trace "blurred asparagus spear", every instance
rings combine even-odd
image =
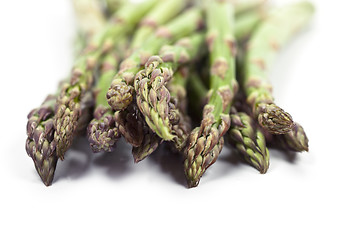
[[[309,2],[303,1],[280,8],[269,14],[265,21],[263,21],[249,40],[245,64],[245,74],[244,87],[247,97],[247,103],[251,105],[253,114],[260,124],[260,125],[273,134],[284,134],[290,131],[295,126],[291,116],[275,104],[272,92],[272,87],[267,76],[267,71],[278,51],[295,33],[308,23],[314,11],[313,5]]]
[[[106,20],[101,8],[101,5],[98,0],[72,0],[73,5],[77,22],[78,29],[81,30],[78,32],[82,35],[83,39],[86,39],[98,32],[104,27]]]

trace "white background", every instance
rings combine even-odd
[[[57,81],[67,76],[71,67],[73,38],[75,33],[74,18],[69,0],[26,0],[8,1],[2,0],[0,4],[0,30],[1,125],[0,146],[1,150],[0,175],[0,239],[146,239],[324,239],[332,237],[336,239],[359,239],[360,198],[359,193],[360,177],[359,136],[360,26],[360,3],[356,0],[313,0],[317,8],[316,16],[307,30],[303,32],[282,51],[271,73],[276,101],[293,115],[294,119],[304,126],[310,140],[310,153],[299,154],[291,161],[282,153],[271,150],[271,165],[267,175],[260,175],[252,168],[237,161],[230,151],[224,150],[219,160],[207,171],[198,188],[186,189],[180,159],[172,158],[159,152],[153,157],[136,165],[132,163],[130,149],[124,142],[120,143],[116,152],[105,156],[92,154],[85,140],[80,140],[66,157],[66,161],[59,162],[53,186],[47,188],[42,184],[24,147],[26,137],[25,130],[27,112],[40,104],[47,94],[55,90]],[[280,3],[291,2],[284,0],[272,2]]]

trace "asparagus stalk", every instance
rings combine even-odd
[[[232,6],[228,2],[222,1],[211,0],[206,8],[207,18],[206,16],[208,31],[207,42],[210,53],[210,63],[211,67],[210,74],[210,98],[208,104],[204,107],[203,114],[203,118],[200,127],[196,128],[191,132],[186,150],[186,158],[184,163],[185,173],[189,187],[194,187],[198,185],[201,177],[208,167],[212,165],[216,160],[223,147],[223,136],[230,127],[230,118],[229,113],[231,104],[234,94],[237,90],[237,83],[235,79],[235,57],[236,51],[235,47],[234,26],[234,15]]]
[[[134,160],[135,164],[139,162],[151,154],[157,149],[160,144],[162,140],[162,139],[152,132],[150,128],[146,127],[146,131],[144,131],[144,137],[142,143],[137,147],[133,147],[132,149],[132,153]]]
[[[139,4],[133,4],[129,3],[119,10],[113,17],[110,23],[106,26],[104,30],[94,36],[84,51],[76,61],[72,70],[70,83],[64,86],[57,101],[55,120],[55,139],[57,144],[56,149],[57,155],[62,159],[64,158],[64,154],[70,146],[81,114],[81,103],[83,100],[85,94],[89,91],[93,84],[94,79],[93,72],[104,53],[112,48],[115,41],[130,32],[143,15],[151,9],[159,0],[148,0]]]
[[[263,7],[267,1],[268,0],[230,0],[229,2],[233,3],[234,5],[235,12],[236,16],[239,16],[250,11],[259,9],[263,8]]]
[[[172,46],[165,46],[160,50],[160,55],[151,57],[146,64],[145,69],[138,73],[134,84],[137,95],[137,102],[140,109],[144,115],[147,122],[151,129],[158,134],[158,136],[165,140],[172,140],[176,135],[172,134],[171,131],[172,126],[170,118],[175,116],[171,112],[171,104],[168,97],[169,95],[168,90],[165,86],[179,66],[188,63],[196,57],[198,57],[203,41],[203,34],[197,34],[195,35],[181,40],[176,44]],[[251,11],[240,17],[236,20],[236,37],[243,39],[249,35],[255,25],[263,18],[264,14],[260,11]],[[157,99],[154,98],[156,95]]]
[[[156,150],[162,141],[162,139],[160,138],[149,128],[144,119],[136,104],[132,103],[129,107],[134,107],[135,110],[136,108],[136,114],[129,116],[136,117],[132,122],[136,122],[140,126],[137,128],[141,130],[141,141],[139,145],[131,144],[133,145],[132,152],[133,157],[136,164],[148,156]],[[118,114],[122,114],[127,111],[118,111],[115,116],[118,116]],[[131,123],[131,117],[128,121],[128,124]],[[124,128],[125,130],[128,128]]]
[[[125,60],[121,63],[119,72],[114,78],[107,95],[109,105],[116,111],[122,111],[133,101],[134,93],[133,81],[136,73],[140,71],[142,66],[145,64],[149,57],[158,52],[161,46],[172,42],[180,38],[188,35],[192,33],[200,27],[202,21],[201,10],[197,8],[191,8],[166,25],[158,29],[155,34],[150,37],[141,47]]]
[[[189,105],[189,112],[193,120],[194,119],[197,121],[202,119],[202,110],[204,106],[209,101],[206,97],[207,93],[208,95],[208,90],[202,80],[203,78],[202,73],[202,69],[200,74],[196,72],[192,74],[191,73],[190,79],[189,79],[187,88],[189,103],[193,103]],[[196,66],[194,69],[198,69],[200,68]]]
[[[57,95],[49,95],[45,100],[40,107],[31,111],[28,116],[27,130],[26,151],[28,155],[32,158],[36,169],[41,179],[46,186],[50,186],[53,180],[58,158],[56,154],[56,144],[54,140],[54,118],[54,108],[56,100]]]
[[[305,131],[301,125],[297,123],[295,123],[295,125],[293,129],[289,132],[285,134],[281,135],[273,135],[271,140],[270,142],[270,146],[273,147],[289,151],[300,152],[307,151],[309,150],[308,141]]]
[[[48,95],[40,107],[34,109],[28,114],[27,131],[27,138],[25,148],[28,156],[32,158],[36,169],[41,179],[46,186],[50,186],[53,180],[58,158],[56,154],[56,143],[54,140],[54,134],[55,130],[54,125],[55,106],[56,100],[62,85],[68,81],[63,81],[59,83],[58,91],[54,94]],[[88,94],[84,103],[81,107],[85,113],[80,119],[80,125],[78,129],[77,135],[80,135],[87,124],[92,106],[93,106],[93,95]]]
[[[305,1],[286,6],[270,14],[267,18],[259,27],[252,36],[249,41],[245,67],[245,75],[244,86],[247,97],[248,104],[251,105],[254,116],[258,121],[260,125],[273,134],[284,134],[290,131],[294,127],[294,123],[290,114],[289,114],[275,104],[272,92],[272,87],[267,78],[266,71],[276,55],[279,49],[300,29],[309,21],[314,11],[313,5]]]
[[[78,28],[83,30],[79,33],[82,35],[85,35],[85,39],[86,38],[93,35],[101,30],[105,24],[105,17],[102,12],[100,4],[98,0],[72,0],[73,5],[75,10],[77,23],[79,26]]]
[[[255,121],[245,111],[243,102],[239,100],[235,99],[233,105],[239,105],[239,108],[232,107],[231,112],[231,125],[227,135],[227,139],[230,144],[237,149],[241,157],[241,158],[260,171],[260,173],[266,173],[269,166],[269,152],[266,146],[266,142],[265,137],[261,129],[257,125]],[[207,93],[207,89],[200,78],[193,74],[191,81],[189,83],[192,90],[193,88],[192,94],[193,102],[200,103],[198,106],[190,105],[198,111],[198,107],[201,107],[201,102],[204,102]],[[238,93],[237,97],[240,98]]]
[[[94,112],[94,119],[90,123],[87,130],[89,142],[93,152],[98,152],[102,151],[111,152],[114,150],[117,139],[121,136],[118,129],[115,125],[115,121],[107,104],[106,93],[108,85],[109,86],[111,78],[116,73],[119,60],[119,55],[115,52],[107,54],[103,61],[101,75],[97,84],[98,93],[96,99],[96,108]]]
[[[187,67],[183,67],[175,73],[174,78],[170,83],[168,87],[170,92],[171,98],[171,102],[174,108],[179,111],[178,116],[178,120],[177,124],[174,124],[172,130],[176,136],[174,140],[176,151],[182,151],[185,144],[188,136],[191,130],[191,123],[190,119],[187,115],[187,99],[185,86],[187,81],[188,75],[188,71]],[[147,127],[147,131],[144,130],[144,138],[143,142],[140,147],[133,147],[133,155],[136,163],[146,157],[152,153],[158,147],[162,140],[157,134],[153,133],[145,122],[145,126]]]
[[[111,15],[113,14],[120,9],[122,5],[127,4],[125,3],[129,1],[127,0],[107,0],[105,1],[106,5],[107,12]]]
[[[151,11],[148,15],[144,17],[140,23],[140,28],[136,32],[131,42],[130,48],[133,50],[138,49],[142,46],[146,39],[147,39],[151,36],[155,29],[162,25],[166,23],[180,13],[185,7],[189,1],[187,0],[165,0]]]
[[[172,131],[173,125],[177,123],[178,116],[178,111],[171,102],[171,95],[169,91],[165,86],[179,66],[186,64],[198,56],[199,52],[204,41],[204,35],[200,33],[180,40],[174,46],[164,46],[160,52],[160,56],[151,56],[145,66],[145,69],[139,72],[136,76],[134,84],[136,92],[136,98],[138,107],[143,114],[147,123],[152,130],[157,133],[159,137],[167,141],[172,140],[177,137]]]
[[[135,103],[133,103],[129,105],[129,107],[124,111],[119,111],[114,114],[115,118],[116,125],[118,128],[120,132],[124,137],[128,143],[135,147],[139,147],[141,144],[143,140],[144,136],[144,127],[145,123],[138,108]]]
[[[123,111],[115,114],[108,104],[105,105],[102,101],[101,108],[97,113],[96,117],[92,122],[92,128],[89,128],[89,139],[92,144],[93,150],[100,151],[112,151],[117,140],[122,135],[127,142],[136,147],[140,146],[144,137],[143,132],[145,127],[136,106],[130,106]],[[186,4],[183,0],[167,0],[152,9],[143,19],[140,24],[140,26],[135,33],[135,45],[133,40],[129,51],[135,52],[137,45],[147,40],[148,36],[146,33],[150,34],[158,26],[168,21],[180,12]],[[102,89],[106,88],[106,92],[101,92],[101,98],[106,97],[107,90],[111,83],[112,79],[117,73],[113,71],[112,75],[108,74],[107,79],[105,84],[101,84]],[[114,134],[115,128],[118,133]],[[107,136],[103,138],[98,138],[101,136]],[[105,148],[102,146],[111,146]]]
[[[236,18],[234,26],[234,30],[235,38],[241,42],[243,42],[249,38],[250,36],[254,31],[258,25],[259,24],[264,20],[266,16],[266,12],[262,9],[254,9],[256,10],[249,11],[243,14]]]
[[[244,112],[237,112],[233,107],[231,117],[231,128],[230,126],[228,137],[230,144],[236,148],[240,154],[243,160],[247,161],[250,165],[256,168],[259,172],[263,174],[267,172],[269,165],[269,152],[266,146],[266,142],[265,137],[261,130],[257,126],[255,121],[249,115]]]
[[[41,105],[41,106],[32,110],[28,115],[27,129],[26,152],[33,160],[36,169],[41,179],[46,186],[50,186],[52,183],[57,164],[58,158],[56,151],[56,143],[54,137],[55,129],[54,124],[56,99],[57,99],[63,86],[68,81],[61,81],[56,92],[56,93],[48,96]],[[86,8],[86,11],[80,11],[80,7],[79,3],[83,4],[83,2],[76,0],[74,0],[76,14],[79,22],[84,22],[86,17],[89,25],[79,24],[79,30],[81,38],[78,39],[76,46],[83,46],[87,39],[98,31],[99,25],[104,23],[96,5],[92,5],[94,3],[89,3],[93,7]],[[93,104],[93,97],[91,93],[87,93],[84,97],[84,100],[80,107],[84,113],[82,118],[80,118],[79,123],[78,133],[80,133],[88,122],[88,116]]]
[[[177,123],[173,124],[171,131],[175,136],[174,141],[175,147],[178,151],[182,151],[186,144],[187,139],[191,131],[191,120],[188,115],[187,106],[187,96],[186,85],[188,80],[189,74],[189,70],[187,66],[183,66],[174,75],[173,80],[169,82],[168,88],[171,96],[171,100],[170,101],[178,112],[177,114],[179,119]]]

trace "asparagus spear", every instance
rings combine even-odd
[[[180,40],[178,43],[172,46],[165,46],[160,50],[160,55],[151,57],[146,64],[145,70],[140,71],[135,79],[134,85],[137,93],[137,99],[138,105],[151,129],[157,133],[163,140],[172,140],[176,135],[171,133],[172,124],[170,119],[175,114],[171,114],[171,104],[168,97],[169,95],[167,88],[165,86],[179,66],[188,63],[192,60],[200,55],[199,53],[203,40],[203,34],[196,34],[196,35]],[[235,26],[237,31],[236,36],[242,39],[249,35],[255,25],[263,18],[264,14],[260,11],[251,11],[237,19]]]
[[[206,97],[207,93],[208,95],[208,90],[205,85],[202,79],[206,79],[207,78],[202,75],[203,70],[201,69],[200,72],[196,72],[190,75],[190,79],[189,79],[187,88],[188,96],[188,102],[193,104],[189,104],[189,112],[193,120],[195,119],[195,120],[199,122],[202,118],[202,110],[204,106],[209,101]],[[200,66],[199,68],[197,64],[194,69],[195,70],[205,67],[201,66],[204,62],[200,62]],[[204,69],[208,70],[207,67]]]
[[[136,92],[136,98],[139,109],[143,114],[147,123],[152,130],[157,133],[159,137],[167,141],[172,140],[177,136],[172,133],[172,125],[177,122],[178,116],[178,111],[170,101],[170,93],[166,86],[167,82],[173,77],[173,72],[177,70],[178,66],[188,63],[197,56],[205,37],[201,33],[179,40],[174,46],[164,46],[160,52],[160,56],[151,56],[145,66],[145,69],[139,72],[136,76],[134,84]]]
[[[89,128],[89,139],[92,144],[92,148],[97,151],[112,151],[117,140],[121,134],[127,142],[136,147],[140,146],[143,139],[144,124],[138,112],[137,107],[133,106],[130,106],[123,111],[115,114],[108,104],[101,103],[101,109],[97,113],[96,117],[92,122],[92,128]],[[165,23],[179,13],[185,5],[184,0],[167,0],[152,9],[143,19],[140,24],[142,26],[136,30],[134,39],[130,47],[130,51],[135,52],[139,44],[147,40],[148,36],[157,26]],[[106,97],[107,90],[111,83],[112,77],[116,75],[114,71],[113,75],[107,74],[108,79],[103,80],[107,82],[101,85],[101,89],[107,89],[105,93],[101,92],[99,97]],[[118,133],[114,135],[115,128]],[[111,146],[105,148],[102,146]],[[101,136],[107,136],[105,137],[98,138]]]
[[[162,139],[152,132],[150,128],[146,127],[146,131],[144,131],[144,137],[142,143],[137,147],[133,147],[132,149],[132,153],[134,160],[135,164],[139,162],[148,156],[156,150],[160,144],[162,140]]]
[[[207,42],[210,53],[210,61],[211,67],[210,74],[210,98],[208,104],[204,107],[203,114],[203,118],[200,127],[196,128],[191,132],[186,150],[186,158],[184,163],[185,173],[189,187],[193,187],[197,186],[201,177],[207,168],[215,162],[223,146],[223,136],[230,127],[230,120],[229,113],[230,107],[234,94],[237,90],[237,83],[235,79],[235,42],[233,26],[234,24],[234,15],[232,5],[225,1],[221,1],[211,0],[206,7],[206,18],[208,30]]]
[[[180,13],[185,7],[190,0],[165,0],[151,11],[148,15],[144,17],[140,23],[140,28],[136,32],[131,42],[131,47],[132,51],[141,47],[145,41],[147,39],[151,36],[155,29],[162,25],[166,23]]]
[[[100,4],[98,0],[72,0],[72,1],[76,15],[77,24],[79,25],[79,29],[83,30],[79,33],[82,35],[89,35],[82,38],[86,38],[93,35],[101,30],[105,24],[105,17],[102,12]]]
[[[289,132],[285,134],[281,135],[273,135],[271,140],[270,142],[270,146],[273,147],[289,151],[293,151],[298,152],[308,151],[308,139],[305,132],[303,128],[300,124],[296,123],[293,129]]]
[[[170,97],[171,106],[179,112],[176,114],[178,117],[177,123],[172,126],[172,131],[175,135],[174,142],[176,151],[182,151],[185,145],[188,136],[191,130],[191,122],[189,117],[187,114],[187,98],[186,91],[185,87],[189,73],[188,71],[188,67],[183,67],[175,73],[174,78],[170,83],[168,87],[169,88],[171,99]],[[146,129],[144,132],[144,139],[140,147],[133,147],[133,155],[136,163],[137,162],[154,152],[162,140],[157,134],[153,133],[145,122]]]
[[[107,54],[103,61],[101,75],[98,82],[96,87],[99,91],[96,98],[96,108],[94,112],[94,119],[90,123],[87,130],[89,142],[93,152],[97,152],[104,151],[111,152],[114,150],[117,139],[121,136],[118,129],[115,125],[115,121],[107,104],[106,94],[107,88],[110,83],[109,79],[116,73],[118,64],[120,57],[115,51],[111,53]]]
[[[239,105],[239,108],[231,107],[231,126],[227,134],[227,139],[230,144],[238,150],[242,159],[246,161],[260,171],[260,173],[266,173],[269,166],[269,153],[266,147],[266,142],[265,137],[261,130],[257,125],[255,121],[245,111],[243,102],[240,102],[240,95],[236,95],[239,99],[235,99],[233,105]],[[192,107],[197,109],[206,98],[207,90],[201,79],[194,74],[189,82],[192,90],[192,98],[194,103],[201,103],[197,106],[191,105]]]
[[[55,126],[54,128],[55,108],[56,100],[62,88],[66,81],[62,81],[59,85],[56,93],[48,96],[41,105],[41,106],[32,110],[28,115],[26,149],[27,154],[32,158],[36,169],[41,179],[46,186],[50,186],[52,183],[57,164],[58,158],[56,151],[56,143],[54,139]],[[77,18],[79,22],[85,22],[84,18],[88,20],[88,25],[79,24],[81,38],[78,39],[77,46],[83,45],[88,37],[98,31],[99,25],[103,23],[103,17],[99,14],[99,10],[96,9],[97,5],[94,5],[90,8],[86,8],[86,11],[79,11],[79,5],[76,5]],[[84,100],[80,107],[85,114],[80,118],[78,132],[81,132],[85,125],[87,125],[89,112],[92,106],[92,94],[90,92],[84,96]]]
[[[173,124],[171,131],[175,136],[174,141],[175,147],[177,151],[182,151],[186,144],[187,139],[191,131],[191,120],[188,115],[187,106],[187,95],[186,86],[188,79],[189,75],[189,71],[188,66],[184,66],[179,69],[174,75],[173,80],[169,82],[168,88],[170,93],[171,97],[170,101],[178,112],[178,122]]]
[[[129,1],[127,0],[107,0],[105,1],[106,5],[107,12],[111,15],[115,13],[122,5],[127,4],[125,3]]]
[[[247,102],[251,105],[254,116],[263,127],[273,134],[284,134],[290,131],[294,126],[292,118],[289,114],[275,104],[273,98],[271,85],[267,79],[266,71],[276,55],[277,51],[281,47],[300,29],[308,22],[314,11],[313,5],[308,2],[300,2],[287,6],[271,13],[268,17],[259,27],[252,36],[249,41],[245,67],[245,75],[244,86],[247,97]]]
[[[123,135],[127,142],[131,144],[132,146],[137,147],[142,143],[144,136],[144,129],[143,129],[145,124],[142,117],[140,112],[135,103],[133,103],[129,105],[129,106],[126,110],[122,111],[115,112],[114,117],[117,126],[121,134]]]
[[[141,70],[141,66],[145,64],[149,57],[159,51],[162,46],[190,34],[200,27],[202,22],[200,9],[196,8],[191,8],[169,23],[157,30],[155,34],[150,37],[141,47],[125,60],[121,63],[120,70],[113,80],[107,95],[109,105],[116,111],[122,111],[133,101],[134,91],[133,83],[136,73]]]
[[[158,2],[158,0],[148,0],[139,4],[127,4],[116,13],[112,18],[111,22],[105,27],[103,31],[94,36],[84,51],[77,60],[72,70],[70,83],[64,86],[57,101],[55,120],[55,139],[57,144],[56,149],[57,154],[62,160],[66,151],[70,146],[72,142],[74,133],[76,129],[81,112],[81,103],[85,94],[89,91],[93,84],[94,79],[93,75],[93,71],[96,67],[98,62],[106,51],[109,51],[113,46],[114,41],[115,41],[128,33],[133,29],[142,16]]]
[[[133,103],[129,106],[136,109],[136,113],[132,115],[128,115],[129,118],[124,128],[126,130],[130,128],[126,125],[133,124],[135,123],[139,125],[138,127],[141,131],[141,142],[137,145],[133,144],[132,153],[135,163],[139,162],[148,156],[156,150],[162,141],[162,139],[157,136],[147,125],[144,118],[138,108],[136,104],[137,103]],[[118,111],[115,116],[122,115],[127,111]],[[136,136],[132,138],[137,139]],[[126,119],[125,117],[121,119]],[[128,131],[131,132],[133,131]]]
[[[259,9],[263,7],[267,1],[268,0],[230,0],[229,2],[233,3],[234,5],[235,12],[236,16],[239,16],[250,11]]]
[[[269,152],[266,146],[266,142],[265,137],[261,130],[257,126],[254,120],[249,115],[244,112],[238,112],[233,107],[231,117],[231,126],[229,130],[228,138],[230,143],[238,150],[242,158],[257,169],[263,174],[268,170],[269,164]]]
[[[51,185],[56,167],[58,158],[56,154],[56,145],[54,139],[54,125],[53,127],[54,108],[56,100],[57,95],[49,95],[45,100],[40,107],[31,111],[28,116],[27,130],[26,151],[29,156],[33,159],[35,167],[41,179],[46,186]]]
[[[242,14],[236,18],[234,27],[234,31],[235,37],[238,41],[243,42],[247,40],[254,31],[259,24],[264,20],[266,16],[266,11],[265,13],[264,9],[260,8],[261,9],[256,9]]]

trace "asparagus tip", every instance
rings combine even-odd
[[[193,188],[198,186],[200,179],[187,179],[187,182],[188,188]]]
[[[108,104],[116,111],[120,111],[128,107],[133,100],[133,94],[134,90],[133,86],[131,86],[123,82],[111,86],[108,91],[106,96],[108,101]]]
[[[115,121],[113,116],[110,110],[104,107],[98,107],[94,113],[94,119],[89,123],[87,131],[88,133],[88,137],[92,151],[96,153],[102,151],[111,152],[114,150],[116,143],[120,136],[118,129],[115,125]]]
[[[258,117],[258,120],[261,126],[268,130],[270,133],[275,134],[284,134],[290,131],[294,128],[294,123],[290,114],[286,112],[275,104],[260,104],[258,107],[260,113]]]

